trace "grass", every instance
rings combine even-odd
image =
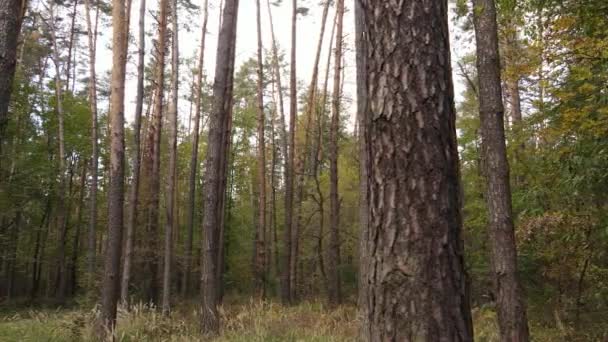
[[[222,325],[221,335],[213,339],[204,339],[204,341],[221,342],[335,342],[357,341],[357,329],[356,308],[350,304],[331,310],[319,302],[303,302],[296,306],[286,307],[274,302],[251,301],[247,302],[228,302],[220,310]],[[98,313],[94,310],[87,311],[74,309],[56,310],[38,308],[34,310],[3,310],[0,314],[0,342],[47,342],[94,341],[93,323]],[[163,317],[156,308],[141,304],[133,306],[130,311],[119,309],[116,341],[126,342],[155,341],[203,341],[198,329],[199,316],[195,302],[176,303],[170,317]],[[553,326],[530,320],[530,328],[533,341],[601,341],[605,338],[606,326],[604,320],[596,319],[597,326],[590,326],[577,332],[570,329],[560,331]],[[498,342],[499,338],[495,312],[492,307],[474,308],[473,313],[475,341],[482,342]]]
[[[228,304],[221,308],[220,312],[222,319],[222,334],[212,341],[217,342],[271,342],[275,341],[330,342],[352,341],[356,339],[357,329],[355,308],[351,306],[344,306],[334,310],[330,310],[320,303],[306,302],[290,307],[284,307],[277,303],[252,301],[244,304]],[[93,323],[98,312],[93,310],[86,312],[78,310],[30,310],[0,317],[0,341],[53,341],[93,341]],[[132,306],[130,311],[119,309],[117,330],[115,334],[117,341],[198,341],[202,340],[198,330],[198,312],[192,304],[176,305],[175,310],[170,317],[164,317],[155,308],[142,304]]]

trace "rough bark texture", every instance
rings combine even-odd
[[[145,18],[146,0],[140,0],[138,31],[138,42],[137,87],[133,140],[134,147],[133,156],[133,177],[129,195],[128,219],[125,246],[125,251],[121,282],[121,302],[128,303],[129,288],[133,255],[133,248],[137,218],[137,211],[139,199],[141,154],[141,126],[143,107],[144,88],[145,48]]]
[[[17,64],[17,49],[22,20],[22,9],[26,0],[0,0],[0,147],[4,138],[5,127],[8,121],[8,110],[11,94],[14,76]]]
[[[192,132],[193,138],[190,165],[188,197],[187,230],[187,234],[185,244],[185,262],[182,285],[182,295],[186,296],[189,291],[192,260],[193,236],[195,216],[196,188],[197,178],[200,129],[202,98],[202,87],[204,67],[204,56],[208,18],[208,0],[204,1],[204,9],[203,22],[201,30],[201,41],[197,71],[195,95],[196,102],[195,106],[194,127]]]
[[[175,221],[175,192],[177,181],[176,165],[177,155],[177,137],[178,85],[179,60],[178,29],[177,0],[173,0],[171,5],[172,37],[172,56],[171,83],[171,103],[169,104],[168,117],[169,144],[168,149],[169,154],[168,177],[166,197],[166,210],[164,252],[163,285],[162,304],[162,310],[163,314],[168,315],[170,308],[171,274],[171,269],[173,241],[173,233]]]
[[[363,0],[362,4],[367,40],[368,113],[366,148],[366,164],[368,176],[370,239],[368,256],[364,259],[367,264],[367,313],[363,320],[365,341],[472,341],[473,337],[461,238],[460,193],[455,123],[448,34],[447,1],[399,1],[386,2]]]
[[[124,192],[125,154],[124,119],[124,103],[126,62],[127,58],[126,43],[127,35],[125,5],[124,0],[113,0],[112,18],[113,36],[112,42],[113,58],[113,64],[111,80],[111,94],[110,98],[111,108],[109,115],[110,125],[110,178],[108,190],[108,236],[102,285],[101,312],[102,323],[106,329],[113,329],[116,321],[116,310],[119,297],[120,273],[120,266],[122,247]]]
[[[92,147],[91,166],[90,203],[88,241],[87,264],[88,277],[87,281],[89,289],[93,288],[94,277],[96,266],[96,235],[97,213],[98,164],[98,143],[97,94],[96,69],[95,65],[96,61],[96,40],[98,15],[96,15],[95,28],[92,23],[90,12],[90,4],[89,0],[84,0],[86,16],[88,39],[89,61],[89,100],[91,116],[91,141]]]
[[[491,261],[496,298],[501,341],[527,341],[529,337],[525,306],[517,274],[517,254],[516,250],[509,178],[509,167],[506,152],[504,125],[504,112],[502,97],[496,11],[494,0],[473,0],[475,9],[474,22],[476,35],[477,61],[479,84],[480,115],[482,144],[482,154],[486,184],[486,198],[488,207],[491,248]]]
[[[263,56],[263,49],[261,25],[261,9],[260,0],[256,0],[257,46],[257,95],[258,125],[257,129],[258,137],[258,188],[259,186],[258,222],[256,234],[255,257],[255,278],[256,294],[261,297],[265,296],[266,252],[265,240],[266,234],[266,178],[265,137],[264,89]]]
[[[332,108],[332,114],[330,130],[329,155],[330,173],[330,241],[328,253],[328,297],[330,305],[336,305],[340,303],[341,299],[339,266],[340,262],[339,212],[338,173],[338,144],[341,92],[342,46],[342,40],[344,9],[344,0],[338,0],[336,4],[337,9],[336,38]]]
[[[225,192],[224,173],[226,169],[226,146],[230,137],[229,131],[231,120],[233,78],[236,38],[236,28],[239,0],[227,0],[224,6],[221,30],[218,39],[217,58],[213,96],[214,95],[213,109],[210,116],[209,125],[208,149],[205,162],[203,205],[203,237],[202,246],[203,250],[201,284],[201,331],[207,335],[217,335],[220,327],[218,308],[218,275],[217,270],[219,230],[222,220],[223,205],[222,197]]]
[[[358,286],[358,314],[361,321],[367,317],[368,307],[366,298],[367,292],[367,265],[369,236],[368,205],[367,170],[366,153],[367,129],[370,125],[367,119],[367,68],[366,64],[367,48],[367,38],[365,30],[366,26],[365,20],[364,9],[362,6],[362,0],[355,0],[354,14],[355,16],[355,31],[356,77],[357,113],[358,132],[360,189],[359,206],[359,219],[360,223],[359,244],[359,263]],[[365,324],[361,326],[361,336],[369,336],[369,327]]]

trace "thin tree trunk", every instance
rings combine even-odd
[[[125,244],[125,252],[121,282],[121,303],[128,304],[130,277],[131,279],[131,268],[133,260],[133,255],[135,232],[137,221],[137,213],[139,198],[141,154],[141,126],[143,107],[144,90],[145,46],[145,20],[146,0],[140,0],[138,30],[138,44],[137,86],[136,103],[134,125],[134,142],[133,165],[133,178],[131,186],[128,213],[127,232]]]
[[[292,0],[292,16],[291,39],[290,81],[290,112],[289,135],[289,147],[287,157],[286,168],[290,178],[286,178],[285,209],[285,241],[284,248],[286,249],[285,254],[285,267],[283,279],[285,290],[282,290],[282,301],[290,304],[293,300],[295,278],[293,279],[295,273],[296,257],[293,251],[298,248],[294,244],[294,227],[294,223],[297,222],[297,217],[293,211],[294,199],[295,157],[295,134],[297,114],[297,71],[296,67],[297,45],[297,0]]]
[[[165,244],[164,253],[163,285],[162,306],[162,311],[164,315],[168,315],[170,310],[171,269],[171,263],[172,257],[175,205],[176,171],[177,147],[177,121],[178,99],[178,77],[179,59],[178,34],[177,0],[173,0],[171,7],[172,12],[171,16],[172,26],[172,59],[171,82],[171,101],[168,112],[169,136],[169,155],[168,176],[166,200]]]
[[[66,227],[65,190],[65,157],[64,122],[64,111],[63,111],[61,78],[59,53],[56,34],[55,19],[55,4],[51,2],[50,13],[50,25],[53,59],[55,66],[55,85],[56,107],[58,122],[58,139],[59,151],[58,155],[59,167],[58,171],[59,177],[59,182],[57,194],[57,200],[58,202],[56,216],[57,228],[61,237]],[[59,279],[61,279],[65,270],[61,263],[61,255],[66,253],[64,252],[65,244],[59,241],[59,255],[57,259],[59,266]],[[59,303],[63,303],[62,293],[58,292],[58,298]]]
[[[8,111],[12,89],[14,76],[17,64],[17,49],[23,16],[22,12],[27,0],[2,0],[0,3],[0,54],[3,58],[0,58],[0,150],[1,148],[5,130],[8,120]]]
[[[187,222],[187,233],[185,245],[185,264],[182,285],[182,295],[187,296],[189,292],[192,262],[193,237],[195,217],[196,191],[200,130],[200,126],[202,106],[202,93],[206,36],[208,20],[208,0],[204,1],[204,8],[203,23],[201,29],[201,42],[197,69],[196,88],[194,94],[196,101],[195,105],[193,138],[190,165]]]
[[[126,9],[124,0],[113,0],[112,15],[113,38],[112,42],[113,58],[113,64],[111,80],[111,94],[110,98],[111,108],[109,115],[109,119],[111,127],[110,152],[110,178],[108,190],[108,238],[102,286],[101,309],[101,322],[106,331],[113,331],[116,321],[116,313],[120,284],[120,266],[122,247],[124,192],[125,160],[124,113],[125,80],[127,53],[126,49],[127,31]]]
[[[34,250],[32,275],[30,291],[30,300],[33,301],[36,297],[38,292],[40,279],[41,261],[44,250],[45,239],[43,237],[43,229],[48,230],[48,226],[50,223],[51,205],[51,201],[50,197],[47,197],[45,210],[42,217],[40,225],[36,233],[36,240]]]
[[[503,341],[528,341],[529,337],[525,305],[517,274],[517,259],[509,178],[509,167],[507,158],[504,128],[504,111],[502,97],[496,11],[494,0],[473,0],[473,4],[476,9],[474,17],[477,51],[477,63],[479,83],[479,93],[483,164],[486,181],[486,196],[488,208],[491,249],[491,263],[497,303],[497,310],[500,334]]]
[[[340,277],[340,249],[339,226],[339,211],[338,174],[338,144],[341,92],[342,47],[342,40],[344,8],[344,0],[337,0],[337,26],[334,71],[332,111],[332,116],[330,130],[329,158],[330,164],[330,243],[328,257],[328,297],[330,305],[336,305],[341,302]]]
[[[265,126],[264,99],[263,45],[261,27],[261,9],[260,0],[256,0],[257,34],[257,94],[258,126],[257,130],[258,136],[258,158],[257,162],[258,166],[258,185],[259,189],[258,206],[258,221],[256,235],[254,268],[256,281],[255,280],[256,294],[261,298],[265,296],[266,252],[265,240],[266,224],[266,189]]]
[[[66,203],[65,214],[65,221],[59,232],[59,247],[57,280],[56,285],[58,302],[62,305],[65,301],[65,298],[67,294],[67,286],[69,273],[68,266],[66,259],[67,239],[72,200],[72,193],[74,169],[76,162],[75,157],[71,156],[70,157],[69,177],[67,191],[65,199]]]
[[[168,0],[161,0],[159,4],[158,35],[155,47],[156,53],[155,78],[155,95],[153,117],[148,128],[148,140],[143,159],[145,173],[146,187],[147,198],[146,205],[146,248],[147,252],[145,256],[149,283],[147,284],[146,295],[148,301],[157,302],[158,296],[157,276],[159,271],[158,258],[158,235],[160,195],[160,152],[163,117],[163,109],[165,66],[165,60]]]
[[[70,31],[70,36],[69,40],[68,49],[67,63],[65,73],[66,71],[66,77],[65,92],[67,92],[71,89],[70,86],[70,81],[72,70],[72,62],[74,43],[76,25],[76,19],[78,0],[74,0],[73,7],[71,18]],[[74,82],[76,80],[71,80]]]
[[[222,197],[225,192],[224,174],[226,169],[226,149],[230,136],[230,132],[226,132],[230,126],[231,114],[235,49],[237,19],[239,0],[226,0],[223,12],[222,27],[218,39],[217,58],[214,87],[214,100],[210,120],[208,147],[205,163],[204,187],[203,226],[203,252],[201,286],[201,331],[207,335],[218,335],[220,324],[218,310],[218,262],[219,227],[222,222],[223,203]]]
[[[78,258],[80,246],[80,236],[82,221],[84,203],[84,199],[86,187],[87,166],[88,160],[85,158],[82,163],[82,172],[80,178],[80,190],[78,202],[77,213],[77,219],[75,227],[75,231],[72,250],[72,255],[70,263],[70,293],[74,295],[78,286],[77,283]]]
[[[369,53],[365,72],[368,76],[369,116],[374,119],[367,122],[366,157],[370,231],[369,253],[364,260],[367,264],[367,300],[370,309],[362,321],[365,341],[473,341],[472,324],[466,288],[466,277],[461,236],[460,193],[452,78],[451,77],[447,1],[407,1],[387,3],[378,1],[362,0],[365,18],[365,30],[370,46],[374,46],[374,54]]]
[[[291,229],[293,194],[293,181],[290,169],[293,163],[290,163],[290,153],[287,134],[282,88],[280,64],[279,63],[279,57],[272,17],[272,11],[270,5],[270,0],[267,0],[267,5],[271,30],[272,41],[273,61],[275,72],[279,102],[280,121],[281,127],[281,139],[282,151],[285,162],[284,168],[285,188],[285,216],[283,264],[283,268],[281,271],[281,301],[285,304],[290,303],[290,279],[291,251]]]
[[[276,176],[277,156],[276,143],[275,126],[277,110],[276,102],[272,112],[270,125],[271,133],[271,177],[270,181],[271,199],[271,203],[269,219],[269,235],[267,240],[269,245],[268,252],[269,258],[272,259],[267,266],[268,267],[267,280],[272,276],[272,271],[271,267],[274,267],[274,274],[278,276],[279,268],[279,255],[277,233],[277,223],[276,200]],[[276,97],[275,77],[273,77],[272,88],[272,97],[273,101],[276,101]]]
[[[6,295],[7,293],[6,299],[10,302],[12,298],[14,293],[15,279],[17,255],[19,236],[21,225],[21,220],[22,214],[20,210],[18,210],[15,215],[14,223],[13,224],[14,228],[11,230],[8,244],[9,250],[8,258],[4,261],[7,263],[6,270]]]
[[[96,60],[96,41],[98,12],[96,18],[95,29],[92,24],[90,13],[90,4],[89,0],[84,0],[85,6],[87,25],[89,52],[89,100],[92,126],[91,131],[91,142],[92,146],[91,167],[90,204],[88,239],[88,262],[87,271],[88,275],[87,282],[87,287],[91,290],[94,286],[95,273],[96,265],[96,235],[97,213],[98,164],[99,155],[98,148],[97,92],[96,85],[96,70],[95,66]]]

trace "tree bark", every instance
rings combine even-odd
[[[113,39],[112,38],[113,63],[111,79],[111,91],[110,102],[111,106],[109,117],[111,127],[110,136],[110,178],[108,190],[108,237],[102,285],[101,310],[101,318],[105,331],[113,331],[116,321],[116,310],[119,297],[120,275],[120,266],[122,247],[123,219],[125,163],[124,112],[125,79],[127,54],[126,47],[127,33],[125,0],[113,0],[112,15]]]
[[[1,148],[5,130],[8,120],[8,111],[13,84],[14,76],[17,64],[17,50],[23,17],[22,11],[27,0],[0,0],[0,57],[0,95],[0,148]]]
[[[92,146],[91,167],[90,204],[88,242],[88,259],[87,274],[88,272],[87,284],[89,289],[94,288],[94,283],[96,264],[96,235],[97,213],[98,164],[99,155],[98,148],[98,133],[97,102],[96,69],[95,65],[96,61],[96,36],[97,32],[98,12],[95,21],[95,27],[93,27],[90,14],[90,4],[89,0],[84,0],[87,24],[89,59],[89,100],[91,116],[91,142]]]
[[[509,178],[509,166],[507,158],[504,128],[504,112],[502,96],[496,13],[494,0],[473,0],[475,11],[474,20],[477,48],[477,63],[479,83],[479,93],[482,146],[482,154],[486,184],[486,197],[488,208],[491,249],[491,263],[496,296],[499,327],[502,341],[529,341],[529,336],[525,305],[517,273],[517,259]]]
[[[55,18],[55,4],[51,3],[50,10],[50,25],[53,60],[55,67],[55,73],[54,82],[55,86],[56,108],[58,123],[58,164],[59,184],[57,190],[57,203],[56,220],[58,232],[60,237],[65,235],[63,233],[66,228],[65,190],[66,186],[65,173],[66,172],[65,161],[64,117],[62,88],[61,83],[60,60],[56,34]],[[58,279],[61,279],[64,275],[65,268],[62,264],[62,254],[65,254],[65,244],[59,240],[59,254],[57,257],[57,262],[59,266],[58,271]],[[60,304],[64,301],[62,291],[57,291],[57,298]]]
[[[138,50],[137,83],[136,106],[135,110],[134,127],[133,177],[129,197],[127,232],[125,244],[125,252],[121,282],[121,302],[127,304],[128,300],[132,261],[133,261],[133,247],[135,235],[135,229],[137,222],[137,211],[139,199],[141,155],[141,126],[143,107],[144,88],[145,48],[145,18],[146,0],[140,0],[138,38],[139,45]]]
[[[340,113],[341,91],[342,48],[343,42],[342,34],[343,30],[344,0],[338,0],[336,5],[337,7],[337,24],[333,87],[332,114],[330,133],[329,155],[330,167],[330,243],[328,257],[328,297],[330,305],[336,305],[341,302],[340,275],[340,248],[339,225],[339,213],[338,172],[338,142]]]
[[[366,147],[368,139],[367,129],[372,124],[368,121],[367,92],[368,81],[367,72],[367,50],[366,19],[363,4],[363,0],[355,0],[354,12],[355,18],[355,31],[356,77],[357,114],[358,134],[359,164],[359,175],[360,179],[359,186],[359,221],[360,226],[359,239],[359,263],[358,286],[358,313],[359,319],[363,322],[368,316],[367,287],[367,268],[369,236],[368,204],[369,202]],[[360,335],[364,337],[370,336],[369,324],[361,324]]]
[[[369,103],[366,146],[367,190],[370,196],[368,212],[370,225],[369,253],[365,259],[367,269],[367,300],[369,310],[363,320],[364,341],[473,341],[471,317],[467,294],[461,228],[459,172],[450,59],[447,1],[382,2],[362,0],[361,4],[365,17],[365,30],[370,48],[367,53],[366,74],[369,78],[367,90]]]
[[[71,89],[70,86],[70,81],[72,70],[72,60],[74,45],[74,41],[76,25],[76,18],[78,1],[74,0],[72,13],[71,16],[70,33],[69,37],[68,52],[66,70],[65,69],[66,77],[65,92],[67,92]],[[72,82],[76,82],[73,79]]]
[[[202,109],[202,94],[205,48],[208,19],[208,0],[204,1],[204,8],[203,23],[201,29],[201,41],[198,65],[197,68],[196,89],[194,94],[196,100],[194,118],[194,128],[192,132],[193,136],[189,178],[188,208],[187,225],[187,233],[185,245],[185,264],[182,285],[182,295],[187,296],[189,292],[192,262],[193,237],[195,217],[196,191],[199,146],[201,113]]]
[[[222,197],[225,192],[225,176],[221,174],[226,170],[226,146],[230,137],[228,130],[230,126],[231,116],[233,81],[237,19],[239,0],[227,0],[224,5],[221,30],[218,39],[217,58],[214,87],[214,101],[209,123],[208,149],[205,161],[204,189],[203,224],[203,239],[202,244],[203,252],[201,286],[201,331],[207,335],[218,335],[220,326],[218,308],[218,275],[217,270],[219,235],[219,226],[222,222]]]
[[[177,152],[177,129],[178,91],[179,54],[178,33],[177,0],[173,0],[171,5],[172,33],[172,59],[171,82],[171,101],[168,112],[169,136],[169,153],[168,178],[166,200],[165,244],[164,253],[163,285],[162,306],[162,313],[168,316],[170,309],[171,269],[173,238],[175,207],[175,192],[177,180],[176,168]]]
[[[77,211],[77,221],[75,226],[75,230],[72,251],[72,255],[70,263],[70,292],[72,295],[76,293],[76,290],[78,286],[77,281],[77,275],[78,267],[77,267],[80,245],[80,241],[82,220],[84,203],[84,199],[86,187],[87,167],[88,159],[84,159],[82,163],[82,172],[80,178],[80,188]]]
[[[159,5],[159,13],[158,35],[155,47],[156,53],[154,82],[156,87],[152,122],[148,126],[148,140],[143,159],[145,174],[146,186],[146,232],[148,236],[146,240],[146,250],[145,257],[149,283],[147,285],[146,296],[149,301],[157,302],[158,298],[158,250],[158,237],[160,190],[160,153],[163,118],[163,108],[164,90],[166,41],[168,0],[160,0]]]
[[[265,125],[264,100],[264,81],[263,58],[263,47],[261,27],[261,9],[260,0],[256,0],[257,46],[257,94],[258,126],[257,130],[258,136],[258,158],[257,162],[258,166],[258,185],[259,189],[258,220],[256,235],[255,252],[255,278],[256,294],[261,298],[265,296],[266,255],[265,237],[266,233],[266,188]]]
[[[284,105],[278,49],[275,35],[271,9],[269,0],[267,0],[267,5],[271,30],[272,41],[273,61],[274,68],[277,85],[281,130],[281,141],[282,151],[285,162],[284,168],[285,188],[285,218],[283,256],[283,268],[281,271],[280,287],[281,289],[280,293],[281,301],[285,304],[289,303],[290,299],[290,276],[289,269],[291,262],[291,223],[293,196],[293,182],[290,169],[290,156],[285,117]]]
[[[297,0],[292,0],[291,50],[290,67],[290,111],[289,134],[289,145],[286,166],[290,177],[286,179],[285,204],[285,262],[285,268],[283,278],[285,290],[282,290],[282,299],[283,303],[291,303],[294,299],[294,292],[296,257],[293,250],[297,250],[297,246],[294,246],[296,232],[294,232],[294,224],[297,223],[297,215],[294,215],[294,197],[295,161],[295,134],[297,114],[297,67],[296,63],[297,49]],[[289,252],[286,251],[289,247]]]

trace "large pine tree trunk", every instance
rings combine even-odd
[[[172,21],[172,58],[171,81],[171,101],[168,112],[169,136],[169,154],[168,177],[166,199],[165,241],[164,256],[163,283],[162,308],[163,314],[168,315],[170,308],[171,268],[173,241],[173,233],[175,221],[175,192],[177,181],[176,167],[177,153],[177,132],[178,86],[179,58],[177,0],[173,0],[171,7],[172,13],[171,17]]]
[[[257,95],[258,125],[257,129],[258,137],[258,158],[257,162],[258,166],[258,185],[259,189],[258,208],[258,221],[256,234],[255,253],[255,278],[256,293],[260,298],[265,295],[266,253],[265,239],[266,235],[266,188],[265,125],[264,100],[264,81],[263,58],[263,47],[261,25],[261,9],[260,0],[256,0],[257,46]]]
[[[452,78],[451,77],[447,1],[404,1],[387,3],[378,1],[364,0],[363,5],[365,16],[365,33],[375,53],[368,53],[367,67],[370,121],[367,121],[366,164],[368,176],[370,237],[367,264],[367,300],[369,311],[362,321],[365,341],[469,341],[473,339],[471,317],[466,288],[466,278],[461,235],[460,193]]]
[[[196,87],[194,95],[196,100],[194,118],[194,128],[192,132],[193,138],[190,165],[188,197],[187,230],[187,234],[185,244],[185,262],[182,285],[182,295],[186,296],[189,292],[192,262],[193,237],[195,217],[196,191],[200,129],[203,78],[206,35],[208,20],[208,0],[205,0],[204,7],[203,23],[201,29],[201,40],[198,65],[197,70]]]
[[[124,111],[125,79],[127,54],[126,44],[127,36],[125,0],[113,0],[112,15],[113,39],[112,38],[113,63],[111,81],[111,94],[110,99],[111,107],[109,115],[110,125],[110,178],[108,190],[108,236],[102,285],[101,310],[101,318],[104,328],[111,329],[115,326],[117,304],[119,297],[120,275],[120,266],[122,247],[124,192],[125,160]]]
[[[89,290],[93,288],[96,265],[96,235],[97,213],[98,164],[98,145],[97,94],[96,69],[95,65],[96,61],[96,41],[98,14],[96,16],[94,28],[91,20],[89,0],[84,1],[85,6],[88,37],[89,63],[89,100],[92,126],[91,133],[92,154],[91,159],[90,208],[89,219],[88,244],[88,263],[87,267],[88,277],[87,281]]]
[[[218,310],[219,295],[218,282],[218,248],[220,237],[219,227],[223,222],[223,202],[222,198],[225,193],[225,175],[227,159],[227,152],[226,147],[230,138],[231,114],[233,82],[237,19],[239,0],[227,0],[224,6],[223,13],[222,25],[218,39],[217,58],[214,87],[214,101],[209,123],[208,149],[205,162],[205,166],[203,204],[203,239],[202,244],[203,252],[201,284],[201,329],[204,334],[211,335],[216,335],[219,331],[220,324]]]
[[[486,196],[488,208],[491,249],[491,263],[497,302],[497,309],[501,340],[506,341],[527,341],[529,337],[525,305],[517,274],[517,256],[514,230],[509,173],[504,130],[504,110],[502,99],[500,61],[498,47],[498,34],[496,18],[496,10],[494,0],[474,0],[475,13],[474,18],[477,52],[477,63],[479,84],[480,115],[484,174],[486,181]]]
[[[121,284],[121,301],[126,304],[128,302],[129,288],[133,258],[133,254],[135,233],[135,229],[137,222],[137,213],[139,198],[141,154],[141,126],[143,107],[144,90],[145,46],[145,18],[146,0],[140,0],[138,31],[138,43],[137,86],[136,103],[134,123],[134,133],[133,142],[134,146],[133,159],[133,177],[129,197],[128,218],[127,227]]]
[[[12,89],[14,76],[17,64],[17,47],[22,23],[23,9],[27,0],[0,0],[0,57],[0,95],[0,147],[1,149],[5,128],[8,121],[8,110]]]
[[[337,7],[337,23],[335,55],[332,108],[332,114],[330,130],[329,158],[330,164],[330,242],[328,256],[328,297],[330,304],[336,305],[340,303],[341,299],[340,288],[340,276],[339,272],[340,260],[339,216],[338,169],[338,143],[341,94],[341,83],[343,27],[344,5],[344,0],[338,0],[336,5]]]

